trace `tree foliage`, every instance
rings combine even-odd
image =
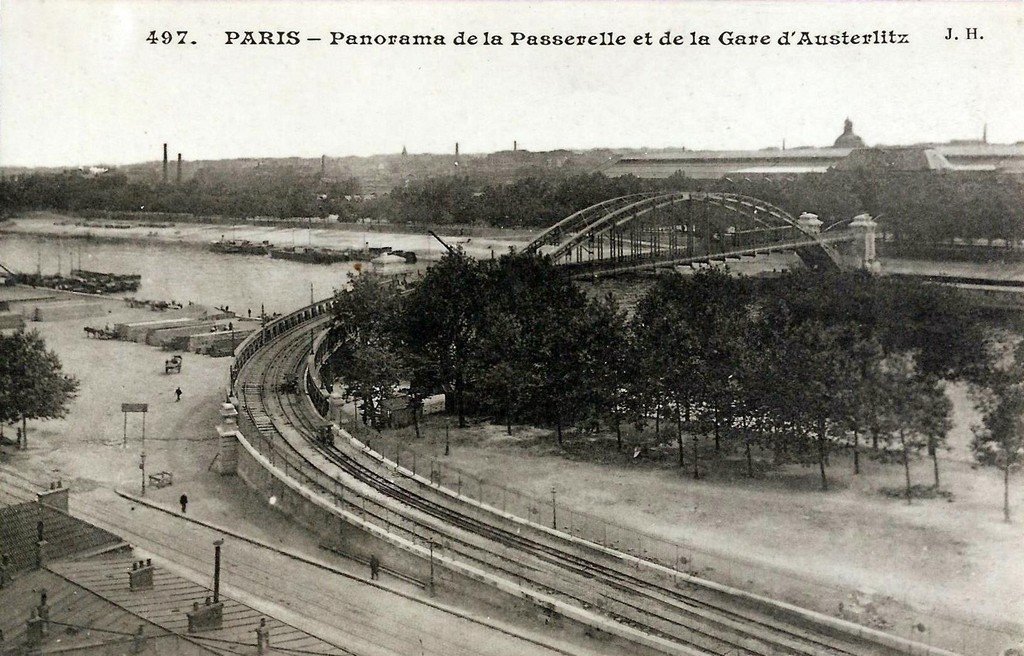
[[[7,423],[21,421],[23,436],[27,428],[27,421],[60,418],[67,415],[70,403],[77,395],[79,384],[75,377],[65,374],[58,356],[46,347],[44,340],[36,331],[18,331],[8,335],[0,335],[0,422]]]
[[[849,219],[864,210],[880,218],[883,235],[905,249],[931,244],[952,244],[957,240],[1000,240],[1009,245],[1019,243],[1024,217],[1024,182],[992,171],[896,172],[865,167],[796,176],[737,175],[711,181],[690,179],[679,173],[664,179],[641,179],[631,175],[610,178],[601,173],[580,173],[578,168],[524,170],[500,182],[486,176],[447,175],[412,178],[381,197],[365,198],[356,178],[323,178],[318,168],[266,163],[255,167],[202,167],[180,185],[159,184],[155,179],[131,179],[118,169],[92,178],[74,172],[36,173],[0,181],[0,204],[6,212],[29,210],[158,212],[231,217],[303,217],[337,215],[344,221],[367,217],[395,222],[433,225],[462,224],[543,228],[581,209],[610,198],[638,192],[671,190],[731,192],[756,197],[775,204],[795,216],[806,210],[818,214],[827,225]]]
[[[958,296],[910,280],[883,280],[859,274],[792,273],[772,279],[747,279],[714,270],[660,279],[647,291],[629,318],[609,298],[589,298],[561,270],[542,258],[514,255],[479,262],[457,251],[442,258],[408,294],[400,295],[371,276],[360,276],[335,304],[344,346],[338,351],[353,380],[349,387],[375,409],[402,377],[423,395],[443,391],[463,423],[468,414],[494,417],[508,428],[521,422],[552,427],[561,445],[567,429],[579,431],[601,426],[614,430],[620,445],[622,423],[673,425],[680,466],[692,465],[694,477],[702,473],[700,435],[713,439],[716,454],[743,449],[749,475],[755,475],[754,451],[770,451],[777,462],[795,462],[818,467],[822,489],[828,489],[829,453],[853,447],[858,469],[862,437],[872,436],[872,455],[897,457],[905,468],[909,500],[911,459],[926,448],[933,457],[938,485],[937,451],[943,448],[951,411],[942,380],[984,381],[993,377],[985,332],[969,319]]]
[[[973,456],[982,465],[998,468],[1003,473],[1003,508],[1005,521],[1011,521],[1009,490],[1011,474],[1024,466],[1024,382],[1024,344],[1020,344],[1017,349],[1014,357],[1006,368],[992,374],[990,385],[981,392],[982,423],[976,427],[972,447]]]

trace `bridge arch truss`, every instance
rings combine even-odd
[[[549,256],[558,264],[565,266],[575,275],[610,275],[620,272],[733,259],[781,251],[795,251],[809,267],[817,269],[837,268],[839,258],[831,243],[846,237],[838,234],[825,237],[805,226],[784,210],[757,198],[729,193],[678,191],[674,192],[633,194],[608,200],[575,213],[546,230],[525,248],[525,252]]]

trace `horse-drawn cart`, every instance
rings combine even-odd
[[[181,373],[182,361],[182,355],[175,355],[165,361],[165,374],[176,373]]]

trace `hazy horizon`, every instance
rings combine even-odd
[[[867,144],[900,145],[980,138],[986,123],[990,144],[1024,141],[1024,85],[1015,83],[1024,67],[1024,5],[1017,3],[630,2],[405,2],[156,2],[23,0],[0,7],[0,167],[50,168],[159,162],[164,141],[187,161],[397,155],[404,145],[413,154],[447,154],[458,140],[465,155],[511,150],[513,139],[529,151],[612,149],[758,150],[770,147],[831,146],[847,116]],[[861,33],[890,29],[911,34],[909,46],[776,47],[772,46],[589,47],[471,46],[224,46],[225,30],[296,30],[309,36],[335,32],[441,34],[494,32],[660,34],[740,32],[775,35],[788,30]],[[144,41],[150,29],[188,29],[199,45],[150,45]],[[984,40],[946,42],[946,27],[976,26]]]

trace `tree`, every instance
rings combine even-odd
[[[350,277],[348,288],[336,292],[333,306],[334,322],[331,329],[337,344],[331,363],[332,369],[344,372],[345,396],[359,400],[364,423],[377,427],[381,417],[381,403],[391,396],[405,372],[404,367],[393,338],[393,329],[401,308],[400,290],[388,280],[374,273],[364,273]]]
[[[47,349],[43,338],[35,331],[18,331],[8,336],[0,336],[0,422],[7,423],[20,420],[22,425],[22,448],[27,448],[27,421],[60,418],[67,415],[70,403],[77,395],[79,384],[76,378],[64,373],[58,356],[52,351]]]
[[[830,446],[829,433],[837,428],[848,414],[848,396],[844,390],[856,367],[844,345],[851,339],[844,327],[827,327],[816,321],[793,322],[785,305],[764,307],[760,319],[761,342],[769,353],[765,375],[773,383],[763,400],[776,425],[789,427],[791,439],[788,446],[803,457],[812,456],[819,466],[822,492],[828,490],[826,468]]]
[[[879,415],[884,405],[884,393],[881,382],[881,368],[882,348],[873,337],[857,340],[850,352],[854,365],[846,391],[847,395],[846,413],[843,419],[844,427],[853,434],[852,452],[855,475],[860,473],[860,435],[870,429],[876,436],[878,432]]]
[[[912,484],[910,468],[910,456],[924,448],[935,439],[927,434],[943,423],[941,418],[930,419],[927,415],[929,411],[948,409],[939,406],[934,395],[937,386],[934,380],[919,377],[911,355],[889,357],[883,364],[881,375],[881,385],[884,391],[883,404],[884,422],[890,442],[898,446],[901,463],[904,467],[906,500],[909,505],[912,501]]]
[[[399,339],[406,352],[410,354],[414,377],[425,384],[453,394],[460,427],[465,427],[465,396],[468,375],[474,354],[479,352],[479,336],[486,297],[483,265],[460,250],[446,255],[435,265],[429,268],[423,278],[407,299],[399,328]]]
[[[621,424],[629,409],[630,401],[630,383],[635,377],[637,357],[628,329],[625,314],[619,311],[611,296],[590,304],[591,312],[590,351],[594,358],[594,371],[590,387],[593,405],[600,416],[610,423],[615,432],[617,449],[622,450]]]
[[[937,490],[940,486],[940,477],[938,451],[946,447],[948,434],[952,427],[952,403],[946,395],[941,382],[933,379],[928,381],[922,386],[921,409],[921,428],[927,439],[927,451],[933,462],[934,486]]]
[[[518,317],[503,311],[497,311],[484,319],[481,337],[481,351],[477,356],[479,372],[475,377],[481,402],[502,412],[508,436],[512,434],[512,424],[528,392],[529,374],[524,346],[523,327]]]
[[[374,428],[379,428],[383,414],[383,402],[392,397],[397,386],[406,373],[396,353],[383,341],[374,340],[361,346],[355,353],[346,371],[345,383],[346,395],[359,401],[363,422]]]
[[[1003,503],[1004,521],[1011,522],[1009,495],[1009,485],[1011,472],[1019,469],[1024,463],[1024,384],[1018,382],[1010,384],[999,384],[985,394],[982,402],[983,414],[982,424],[975,428],[975,435],[971,445],[974,458],[982,465],[996,467],[1002,471],[1004,486]]]

